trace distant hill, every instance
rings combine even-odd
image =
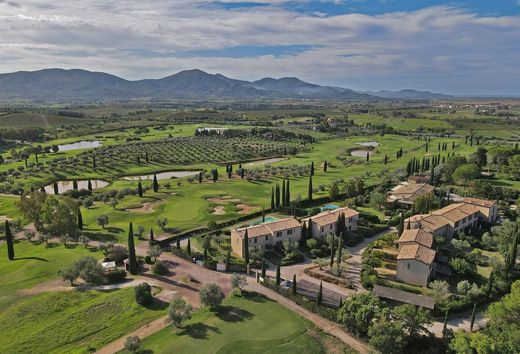
[[[293,77],[287,77],[278,79],[266,78],[252,82],[233,79],[220,74],[210,74],[197,69],[184,71],[159,79],[150,79],[131,81],[105,73],[82,70],[47,69],[39,71],[0,74],[0,100],[65,101],[104,101],[138,99],[205,99],[218,98],[239,99],[327,99],[357,101],[369,101],[399,98],[427,98],[425,94],[440,95],[410,90],[405,90],[395,93],[388,91],[381,91],[373,93],[359,92],[349,89],[312,84]],[[442,95],[440,98],[450,97]]]
[[[389,91],[385,90],[377,91],[372,91],[362,92],[370,95],[379,97],[387,99],[422,99],[427,100],[450,99],[454,96],[447,95],[440,93],[434,93],[427,91],[419,91],[411,89],[404,89],[399,91]]]

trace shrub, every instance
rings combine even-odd
[[[144,306],[149,304],[152,302],[153,298],[151,287],[147,282],[137,285],[134,289],[136,302],[140,305]]]
[[[209,307],[213,309],[220,305],[224,298],[224,294],[221,288],[217,284],[211,283],[206,285],[201,288],[199,293],[200,299],[201,304]]]
[[[325,252],[322,250],[318,248],[316,248],[311,250],[311,255],[315,258],[321,258],[326,256]]]
[[[316,239],[310,239],[306,240],[306,246],[310,249],[312,250],[313,249],[317,247],[317,243],[318,244]]]
[[[153,274],[162,275],[164,275],[168,273],[169,271],[168,267],[162,262],[161,261],[157,261],[152,267],[152,270]]]
[[[152,261],[151,256],[147,255],[146,255],[144,259],[145,263],[148,264],[152,264]]]
[[[126,278],[127,274],[125,270],[121,269],[116,269],[116,270],[109,272],[105,275],[106,279],[108,283],[117,283],[122,281]]]

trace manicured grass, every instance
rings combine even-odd
[[[155,303],[149,308],[138,305],[135,301],[133,287],[109,292],[89,291],[71,291],[46,293],[22,299],[0,312],[0,352],[7,353],[85,353],[90,352],[89,348],[99,349],[110,342],[121,337],[166,313],[164,303]]]
[[[20,199],[18,196],[0,196],[0,215],[4,215],[6,217],[10,219],[15,219],[19,217],[21,217],[21,213],[17,205],[17,201],[18,203]]]
[[[201,310],[195,313],[190,321],[186,322],[184,328],[177,331],[174,327],[170,326],[154,334],[143,341],[143,348],[156,354],[163,353],[217,353],[221,354],[234,353],[303,353],[315,354],[328,352],[327,348],[331,345],[339,346],[336,340],[317,331],[312,324],[277,303],[254,294],[241,297],[233,296],[225,300],[221,309],[214,313],[206,309]],[[343,347],[337,352],[354,352],[349,348]]]
[[[61,245],[56,245],[46,249],[44,244],[34,245],[27,241],[23,241],[15,244],[15,260],[11,261],[7,259],[7,252],[5,243],[0,244],[0,306],[5,303],[15,299],[19,290],[28,289],[39,283],[59,278],[58,271],[65,266],[84,256],[92,256],[96,258],[100,258],[101,254],[90,250],[80,246],[73,248],[66,248]]]

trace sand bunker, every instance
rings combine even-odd
[[[254,206],[245,204],[237,204],[236,206],[238,209],[238,213],[241,214],[248,214],[255,210],[258,207]]]
[[[141,207],[137,208],[127,208],[126,211],[145,214],[154,212],[154,207],[160,204],[164,203],[164,201],[162,200],[156,200],[158,201],[151,202],[147,202],[143,203]]]
[[[216,206],[215,208],[214,206],[214,211],[211,213],[214,215],[222,215],[226,214],[226,213],[223,206]]]

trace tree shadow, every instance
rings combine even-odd
[[[50,262],[47,259],[35,256],[31,256],[33,257],[17,257],[12,260],[36,260],[44,262]]]
[[[116,241],[117,239],[118,238],[109,233],[93,232],[83,232],[83,235],[87,236],[90,239],[96,241]]]
[[[254,315],[250,312],[246,310],[233,306],[221,306],[216,313],[216,316],[220,319],[226,322],[240,322],[252,319]]]
[[[145,307],[150,310],[157,311],[161,311],[166,309],[169,305],[169,303],[155,297],[154,297],[151,303],[146,305]]]
[[[116,227],[110,226],[112,227],[107,227],[104,229],[111,233],[119,233],[124,231],[124,230],[118,227]]]
[[[166,277],[152,274],[144,274],[141,276],[146,277],[147,277],[158,280],[171,285],[187,289],[193,291],[198,292],[199,290],[193,287],[183,283],[174,280]]]
[[[243,297],[251,301],[259,303],[264,303],[268,301],[269,301],[264,295],[253,292],[242,291],[242,297]]]
[[[199,322],[193,324],[187,325],[184,329],[179,335],[187,335],[195,339],[208,339],[208,332],[211,331],[211,332],[219,334],[220,333],[220,329],[216,327],[212,326]]]

